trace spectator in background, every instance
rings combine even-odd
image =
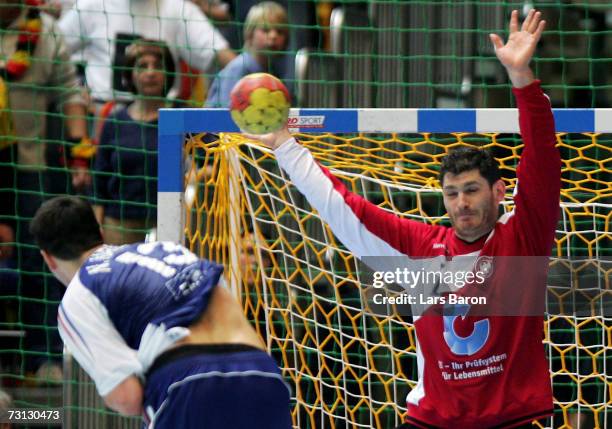
[[[74,4],[76,0],[41,0],[42,6],[43,11],[55,18],[58,19],[62,16],[64,12],[70,9]]]
[[[8,410],[14,407],[12,399],[6,392],[0,389],[0,417]],[[0,429],[9,429],[13,426],[9,423],[0,423]]]
[[[13,256],[19,277],[19,286],[21,322],[27,327],[25,349],[26,371],[34,371],[45,363],[49,352],[61,353],[61,342],[55,331],[49,328],[56,324],[54,303],[59,301],[64,288],[54,280],[44,278],[44,264],[40,254],[33,245],[33,240],[28,231],[28,223],[41,203],[50,183],[45,158],[47,147],[46,141],[47,107],[52,101],[62,108],[67,136],[63,138],[71,144],[70,150],[65,151],[64,159],[73,169],[72,183],[75,188],[82,188],[89,183],[88,163],[93,154],[93,147],[87,137],[86,108],[78,81],[63,41],[51,17],[41,13],[38,0],[0,0],[0,75],[3,89],[0,93],[0,105],[4,105],[3,128],[0,138],[0,242],[15,242],[17,246],[2,246],[2,259]],[[45,367],[41,375],[62,373]],[[44,299],[49,305],[39,304]]]
[[[7,265],[6,261],[12,256],[14,237],[13,219],[9,218],[14,207],[13,172],[13,168],[9,165],[13,160],[13,151],[11,147],[14,142],[14,132],[11,114],[8,104],[8,89],[4,79],[0,76],[0,200],[4,202],[0,207],[0,267],[4,269]],[[2,273],[0,273],[0,279],[3,280]]]
[[[134,100],[128,107],[119,107],[106,118],[100,135],[98,152],[94,164],[94,195],[97,202],[94,208],[98,220],[103,227],[105,242],[109,244],[125,244],[144,240],[147,230],[153,228],[156,222],[157,177],[157,131],[158,109],[168,107],[166,96],[173,84],[175,75],[174,70],[175,65],[169,49],[164,42],[145,39],[141,39],[136,41],[126,49],[126,64],[124,68],[124,83],[135,95]]]
[[[200,71],[209,71],[216,59],[221,68],[235,57],[222,35],[215,29],[197,6],[189,1],[183,0],[76,0],[74,6],[63,14],[59,22],[59,26],[66,39],[68,49],[71,54],[78,53],[75,59],[85,62],[85,77],[93,99],[99,107],[108,100],[131,101],[131,95],[122,80],[125,49],[133,40],[144,38],[164,41],[168,46],[176,61],[182,60]],[[179,79],[175,80],[170,96],[174,97],[178,93]]]
[[[233,49],[240,49],[244,42],[242,31],[248,13],[253,6],[262,0],[191,0],[197,4],[208,17],[214,21]],[[318,22],[318,8],[327,9],[328,2],[317,2],[310,0],[278,0],[278,3],[287,9],[288,20],[291,24],[289,51],[294,52],[304,47],[318,48],[320,36]]]
[[[11,164],[13,150],[8,148],[14,143],[14,133],[11,112],[8,105],[8,90],[5,81],[0,76],[0,200],[3,204],[0,204],[0,284],[2,288],[1,294],[6,296],[15,295],[17,286],[17,275],[13,256],[15,239],[14,228],[14,221],[11,217],[14,207],[14,168]],[[11,321],[11,316],[5,316],[10,313],[9,305],[6,301],[0,300],[0,314],[6,315],[0,320],[6,322]]]
[[[275,0],[286,9],[287,20],[290,24],[287,30],[289,41],[282,59],[278,57],[277,75],[283,81],[290,91],[293,92],[295,72],[295,53],[304,48],[323,48],[323,42],[326,35],[329,31],[325,30],[325,13],[329,9],[328,16],[331,12],[332,3],[308,0]],[[192,0],[201,7],[205,14],[211,18],[235,51],[242,48],[246,41],[244,37],[244,28],[248,13],[253,6],[261,2],[261,0]],[[225,8],[231,20],[225,22],[219,12],[223,12]],[[326,25],[329,26],[329,18]]]
[[[225,22],[231,20],[230,9],[230,5],[221,0],[192,0],[195,4],[199,6],[203,13],[212,20],[216,22],[220,21]]]
[[[253,73],[266,72],[280,77],[278,70],[282,63],[282,54],[286,49],[288,41],[288,23],[286,9],[275,1],[265,1],[252,7],[247,16],[244,27],[244,35],[245,43],[243,53],[230,62],[219,74],[212,83],[206,103],[206,107],[229,107],[229,95],[234,85],[244,76]]]

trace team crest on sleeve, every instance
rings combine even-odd
[[[475,262],[473,271],[482,273],[482,274],[485,279],[490,277],[494,270],[494,257],[490,256],[479,256]]]
[[[207,279],[203,272],[201,271],[199,263],[194,263],[184,269],[165,283],[165,287],[171,292],[175,300],[178,300],[182,297],[188,295],[202,284]]]

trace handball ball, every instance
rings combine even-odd
[[[245,76],[235,85],[230,94],[230,106],[232,119],[240,129],[249,133],[260,135],[276,131],[283,127],[287,122],[290,106],[290,96],[286,87],[278,78],[266,73],[256,73]]]

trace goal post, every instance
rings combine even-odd
[[[289,120],[292,132],[345,133],[451,133],[455,132],[478,133],[519,133],[518,109],[382,109],[366,108],[362,109],[291,109]],[[177,220],[183,220],[184,167],[182,154],[185,135],[191,133],[236,133],[240,131],[232,120],[228,109],[204,108],[200,109],[161,109],[159,118],[158,185],[158,238],[182,242],[181,227],[177,227]],[[553,109],[558,133],[610,133],[612,128],[612,109]]]
[[[233,291],[293,387],[294,427],[393,427],[405,411],[405,394],[416,383],[416,348],[412,321],[398,313],[382,314],[369,307],[360,287],[363,279],[359,262],[346,250],[278,166],[271,151],[241,136],[226,109],[163,109],[159,119],[158,239],[182,242],[202,256],[225,263]],[[555,396],[555,415],[548,426],[557,427],[575,421],[575,415],[585,416],[593,427],[604,427],[612,409],[606,366],[612,358],[610,289],[610,235],[612,191],[609,184],[612,140],[612,109],[554,109],[558,145],[563,157],[561,211],[551,265],[573,258],[584,260],[575,267],[569,264],[573,273],[593,264],[598,281],[586,285],[574,279],[568,290],[549,288],[544,335]],[[511,210],[516,168],[522,147],[516,109],[291,109],[289,128],[317,159],[355,191],[380,207],[404,217],[435,224],[447,222],[436,177],[440,160],[450,147],[474,145],[493,149],[508,188],[503,210]],[[589,304],[572,314],[557,312],[564,304],[576,306],[578,289]]]

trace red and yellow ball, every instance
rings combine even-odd
[[[274,132],[281,128],[286,124],[290,108],[290,95],[286,87],[278,78],[266,73],[256,73],[245,76],[235,85],[230,94],[230,107],[232,119],[240,129],[246,132],[259,135]]]

